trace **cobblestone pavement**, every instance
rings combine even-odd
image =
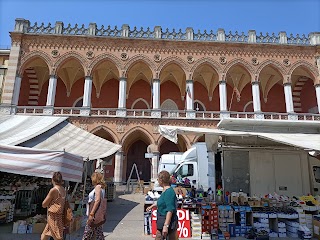
[[[141,193],[131,194],[123,194],[123,192],[118,192],[117,198],[112,202],[108,203],[107,217],[107,221],[103,228],[106,240],[150,240],[153,238],[149,235],[144,235],[143,230],[144,221],[143,216],[144,197]],[[0,240],[40,240],[40,234],[14,234],[10,233],[12,230],[12,224],[5,225],[0,225]],[[80,230],[70,235],[68,235],[66,240],[82,240],[83,227]],[[232,238],[239,240],[244,238]],[[284,240],[291,238],[280,238]]]

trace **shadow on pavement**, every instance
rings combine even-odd
[[[127,195],[123,195],[123,192],[117,192],[117,197],[112,202],[108,202],[107,211],[107,220],[104,226],[103,230],[108,233],[112,233],[116,227],[117,227],[130,211],[140,204],[138,201],[140,200],[138,198],[137,201],[130,199],[131,200],[127,199],[126,198]]]

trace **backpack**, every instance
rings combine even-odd
[[[106,221],[106,217],[107,203],[107,199],[102,197],[102,189],[101,191],[100,202],[98,207],[94,214],[94,220],[89,223],[90,227],[97,227],[103,225]],[[91,212],[94,205],[94,201],[91,201],[89,205],[89,212]]]

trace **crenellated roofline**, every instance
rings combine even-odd
[[[38,24],[36,21],[32,26],[29,20],[18,18],[15,21],[15,25],[14,32],[28,34],[50,35],[93,36],[115,38],[144,39],[169,40],[174,41],[189,41],[212,42],[250,43],[253,44],[268,44],[291,45],[301,45],[305,46],[312,45],[320,45],[320,32],[310,32],[307,37],[305,34],[300,35],[296,33],[295,37],[292,33],[288,35],[283,31],[276,34],[263,33],[257,34],[255,30],[249,30],[247,35],[246,33],[237,31],[233,33],[231,31],[226,33],[224,29],[219,28],[215,33],[213,30],[207,31],[194,31],[194,28],[189,27],[184,31],[180,29],[176,30],[162,29],[161,26],[156,26],[152,29],[148,27],[146,28],[139,28],[135,27],[131,28],[128,24],[123,24],[121,28],[108,26],[109,27],[98,27],[96,23],[90,23],[87,28],[84,24],[80,25],[76,24],[72,27],[71,24],[65,25],[62,21],[57,21],[54,25],[50,23],[46,25],[44,23]]]

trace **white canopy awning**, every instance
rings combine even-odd
[[[159,132],[165,137],[171,141],[177,143],[178,139],[178,134],[186,134],[201,135],[206,134],[206,135],[229,136],[256,136],[261,138],[288,145],[293,146],[307,150],[313,150],[320,151],[320,134],[312,133],[281,133],[277,132],[273,133],[267,132],[258,132],[254,131],[250,132],[246,131],[239,131],[219,129],[198,128],[190,127],[169,126],[165,125],[159,125]]]
[[[28,148],[13,146],[0,145],[0,171],[18,174],[47,178],[51,178],[54,171],[55,172],[61,172],[64,180],[76,182],[82,182],[83,166],[83,161],[82,157],[67,153],[68,152],[58,151],[40,150]]]
[[[82,157],[90,160],[107,157],[113,154],[121,148],[121,146],[94,135],[68,122],[66,117],[42,116],[0,115],[0,144],[11,145],[18,145],[38,149],[42,149],[60,151],[65,151]]]

